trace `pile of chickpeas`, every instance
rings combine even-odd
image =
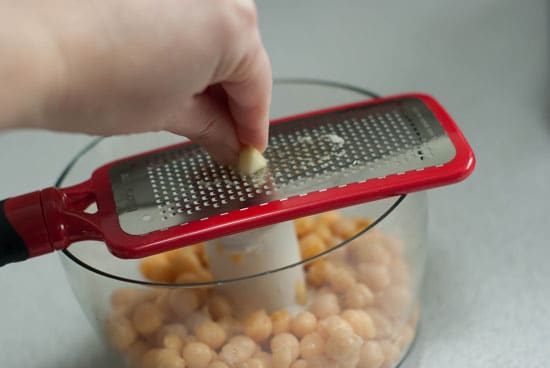
[[[374,228],[346,245],[304,265],[307,283],[304,295],[298,296],[305,304],[302,310],[294,314],[285,309],[274,311],[259,309],[242,315],[239,304],[247,302],[232,300],[217,286],[199,287],[126,288],[114,291],[111,297],[111,311],[105,322],[105,329],[112,347],[124,356],[130,367],[141,368],[348,368],[389,368],[397,364],[414,338],[418,312],[411,295],[412,286],[411,273],[404,259],[401,241]],[[317,216],[300,218],[294,221],[303,259],[308,259],[348,239],[369,225],[369,220],[341,216],[338,212],[328,212]],[[213,281],[202,243],[144,259],[139,267],[148,280],[165,283],[192,283]]]

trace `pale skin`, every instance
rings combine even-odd
[[[0,129],[35,128],[103,135],[111,135],[165,130],[187,137],[203,146],[219,161],[226,163],[234,162],[242,146],[252,146],[263,152],[267,144],[268,116],[272,80],[270,63],[259,34],[256,9],[252,0],[102,0],[98,1],[84,0],[30,0],[14,1],[0,0],[0,82]]]

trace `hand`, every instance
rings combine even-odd
[[[263,151],[267,143],[268,111],[271,94],[271,68],[258,31],[256,11],[253,1],[244,0],[113,0],[89,1],[53,0],[46,2],[35,0],[23,2],[13,14],[25,14],[28,23],[29,16],[48,37],[42,41],[33,40],[43,51],[39,60],[46,81],[39,84],[44,93],[38,95],[35,104],[40,112],[18,125],[104,135],[166,130],[185,136],[202,145],[218,160],[226,163],[234,160],[241,145],[252,145]],[[0,34],[0,51],[2,47],[2,38]]]

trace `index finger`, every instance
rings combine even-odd
[[[234,76],[227,78],[222,84],[228,98],[228,106],[235,122],[238,139],[244,145],[250,145],[255,147],[263,153],[267,145],[268,137],[269,115],[269,107],[271,98],[272,82],[272,76],[271,65],[266,51],[262,45],[259,50],[236,71]]]

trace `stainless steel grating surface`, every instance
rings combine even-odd
[[[453,145],[436,119],[426,106],[418,100],[410,98],[399,101],[348,109],[320,116],[304,118],[271,126],[269,146],[265,153],[269,167],[254,176],[244,178],[235,170],[216,164],[200,146],[190,144],[121,163],[109,170],[117,211],[122,229],[129,234],[138,235],[165,228],[278,200],[370,179],[443,164],[451,160],[455,153]]]

